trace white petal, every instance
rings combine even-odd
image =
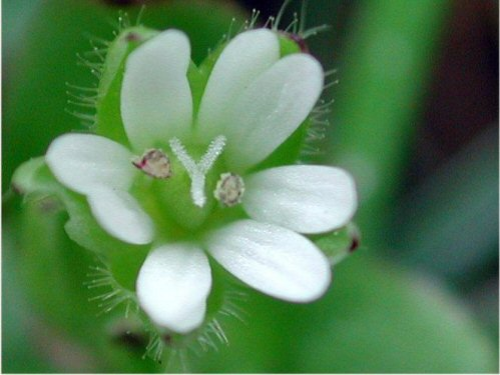
[[[277,35],[269,29],[256,29],[239,34],[226,47],[216,62],[206,87],[200,107],[198,121],[201,131],[210,139],[224,132],[225,121],[229,110],[236,97],[253,81],[279,59],[279,44]]]
[[[211,273],[207,258],[201,250],[190,244],[177,243],[159,247],[149,254],[139,273],[136,289],[140,305],[156,324],[179,333],[186,333],[198,327],[203,321],[206,309],[206,300],[209,294],[211,286]]]
[[[306,118],[313,108],[322,91],[324,74],[321,66],[318,61],[309,55],[303,54],[293,54],[282,59],[276,63],[256,80],[249,87],[239,98],[232,111],[230,122],[225,134],[228,140],[228,145],[226,151],[226,158],[231,167],[236,170],[245,169],[263,160],[291,135]]]
[[[111,235],[125,242],[133,244],[146,244],[152,241],[154,232],[154,227],[151,219],[143,210],[135,199],[125,191],[106,188],[94,188],[87,197],[92,212],[94,216],[103,229]]]
[[[125,190],[131,186],[136,170],[131,163],[131,153],[122,145],[103,137],[89,134],[66,134],[55,139],[51,144],[45,157],[47,164],[58,181],[70,189],[82,194],[88,193],[93,187],[103,185]]]
[[[308,302],[318,298],[325,292],[330,282],[331,274],[328,260],[308,239],[292,231],[274,225],[248,220],[242,220],[214,232],[209,237],[207,241],[208,250],[222,266],[245,283],[262,292],[281,299],[293,302]]]
[[[349,222],[357,209],[357,196],[354,179],[342,169],[332,167],[300,165],[302,166],[286,166],[265,170],[252,175],[245,179],[246,190],[243,199],[243,204],[248,214],[255,220],[268,222],[288,228],[301,233],[319,233],[329,231],[343,226]]]
[[[125,70],[121,94],[121,114],[129,140],[138,152],[142,152],[147,148],[158,147],[158,142],[166,142],[174,136],[182,137],[190,128],[192,117],[192,98],[187,76],[187,72],[190,60],[190,45],[187,36],[182,32],[175,30],[167,30],[137,48],[128,58]]]

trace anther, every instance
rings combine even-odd
[[[168,157],[162,150],[158,149],[150,149],[145,151],[141,157],[135,157],[132,161],[133,165],[148,175],[154,178],[165,179],[171,177],[172,173],[171,165],[170,161]]]
[[[245,190],[244,182],[242,178],[238,175],[233,173],[222,173],[214,191],[214,196],[223,206],[230,207],[234,206],[240,203]]]
[[[139,41],[141,38],[139,34],[132,32],[128,32],[125,37],[126,41],[131,42]]]

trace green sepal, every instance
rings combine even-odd
[[[359,236],[359,232],[355,224],[349,223],[348,225],[338,230],[326,234],[310,236],[314,242],[328,258],[332,266],[338,264],[358,248],[360,239]]]
[[[15,190],[24,195],[24,202],[31,202],[37,200],[49,200],[52,205],[62,204],[70,217],[64,227],[69,237],[79,245],[93,252],[110,268],[116,281],[122,286],[130,290],[134,290],[137,274],[150,248],[150,245],[131,245],[113,238],[102,229],[95,219],[84,196],[70,191],[62,186],[54,177],[47,166],[43,157],[39,157],[22,164],[14,174],[12,183]]]
[[[278,33],[280,48],[280,56],[283,57],[291,54],[298,53],[302,52],[300,45],[287,34],[283,33]]]
[[[193,113],[197,114],[198,113],[201,102],[208,80],[218,58],[227,44],[227,42],[224,42],[216,48],[210,53],[207,56],[199,66],[192,62],[191,63],[188,72],[188,78],[193,98]]]
[[[44,157],[36,157],[38,158],[33,158],[21,165],[14,173],[12,179],[12,188],[18,193],[24,196],[24,202],[34,199],[42,195],[52,194],[62,187],[60,186],[50,173],[46,165]]]
[[[96,105],[96,113],[95,132],[98,134],[125,145],[129,144],[125,132],[120,109],[120,96],[124,73],[125,63],[129,55],[133,51],[141,44],[154,36],[158,35],[158,31],[139,26],[123,30],[109,46],[103,66],[102,76],[99,83]]]
[[[100,283],[105,274],[96,271],[96,266],[102,266],[98,256],[80,246],[65,233],[64,224],[68,219],[68,213],[62,209],[59,199],[52,195],[46,195],[41,192],[34,192],[24,200],[21,211],[15,216],[7,219],[10,232],[16,240],[14,249],[8,249],[10,258],[18,258],[10,266],[10,271],[14,273],[15,287],[24,291],[30,303],[29,311],[36,317],[36,322],[28,322],[27,331],[32,327],[45,327],[39,332],[25,332],[29,341],[42,339],[51,340],[56,337],[63,342],[78,342],[77,348],[85,358],[90,357],[106,372],[112,372],[120,369],[130,371],[147,368],[151,371],[159,371],[159,366],[154,361],[143,361],[144,347],[134,351],[119,340],[124,335],[115,329],[118,325],[122,326],[130,320],[136,318],[136,309],[131,309],[128,319],[124,318],[126,303],[119,305],[110,312],[105,311],[107,302],[114,303],[114,299],[103,299],[105,295],[119,290],[114,283],[102,284],[96,288],[91,286],[93,281]],[[140,333],[145,331],[140,327],[135,330]],[[17,315],[21,306],[15,305]],[[48,333],[48,337],[40,336]]]

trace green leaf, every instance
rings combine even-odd
[[[192,371],[196,372],[339,373],[436,373],[498,372],[498,364],[495,346],[460,303],[436,282],[360,253],[353,256],[335,268],[333,285],[324,297],[315,303],[304,305],[292,305],[249,291],[246,301],[238,303],[239,308],[247,313],[248,319],[246,326],[234,319],[226,319],[221,322],[230,341],[230,345],[198,361]]]
[[[495,347],[467,310],[437,281],[367,256],[354,256],[337,268],[333,287],[326,297],[308,311],[294,317],[303,323],[296,327],[296,340],[293,353],[294,367],[301,372],[364,372],[437,373],[498,372],[498,363]]]
[[[401,178],[405,174],[412,138],[419,122],[420,108],[423,103],[420,99],[424,93],[436,60],[435,54],[450,7],[451,1],[420,0],[416,1],[396,0],[392,1],[374,0],[361,3],[353,16],[354,24],[345,43],[346,48],[342,60],[342,80],[336,100],[332,123],[336,124],[331,137],[331,161],[349,170],[355,177],[360,190],[360,198],[363,202],[356,219],[368,243],[386,243],[385,233],[389,224],[387,213],[395,206],[395,195],[398,191]]]

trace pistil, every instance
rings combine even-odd
[[[203,207],[206,202],[205,185],[206,179],[206,175],[222,152],[226,144],[226,140],[225,136],[220,135],[211,142],[207,150],[198,163],[195,162],[179,139],[175,138],[171,139],[169,143],[173,153],[174,153],[186,170],[191,179],[191,196],[194,204],[199,207]]]

